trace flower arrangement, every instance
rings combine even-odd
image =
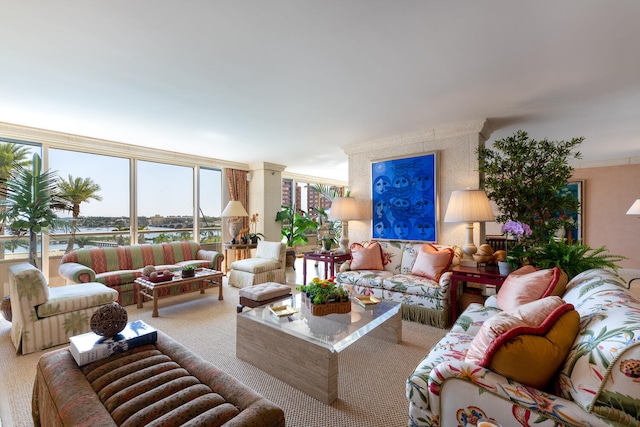
[[[251,240],[250,241],[255,244],[264,236],[262,233],[256,233],[257,228],[257,224],[259,220],[259,213],[256,213],[251,215],[249,220],[250,224],[250,232],[246,236],[247,241]]]
[[[349,294],[342,286],[335,283],[335,277],[327,279],[314,278],[308,285],[303,285],[296,288],[298,290],[306,294],[306,295],[313,304],[326,304],[334,302],[349,302]]]
[[[505,249],[507,253],[507,261],[510,267],[517,268],[524,255],[524,248],[521,239],[532,236],[532,230],[529,225],[516,221],[510,220],[501,227],[501,231],[504,233],[506,238],[505,243]],[[508,247],[508,238],[510,234],[516,239],[517,244],[512,248],[510,254]]]

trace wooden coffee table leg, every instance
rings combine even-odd
[[[222,279],[221,277],[217,279],[217,280],[219,291],[218,299],[220,300],[224,300],[223,293]]]
[[[142,286],[135,282],[134,283],[134,295],[137,295],[138,300],[137,301],[137,308],[143,308],[143,295],[141,291],[142,290]]]
[[[153,292],[153,306],[154,304],[153,310],[152,317],[157,317],[159,316],[158,311],[158,289],[154,287]]]

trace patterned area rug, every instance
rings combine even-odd
[[[405,380],[433,345],[444,335],[447,331],[403,320],[403,343],[394,344],[365,336],[339,354],[339,398],[331,405],[326,405],[235,357],[236,306],[238,301],[238,289],[224,286],[224,301],[217,300],[217,289],[208,290],[205,295],[192,293],[159,301],[159,318],[151,318],[152,304],[146,303],[142,310],[132,306],[127,307],[129,320],[140,319],[171,336],[205,359],[263,395],[284,409],[287,425],[292,427],[327,426],[356,427],[369,426],[406,426],[408,419],[408,403],[405,397]],[[0,317],[0,414],[2,427],[31,426],[31,395],[36,363],[43,352],[22,356],[16,355],[10,339],[11,324]]]

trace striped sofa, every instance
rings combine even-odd
[[[153,265],[160,271],[167,269],[172,271],[180,269],[183,265],[193,265],[209,268],[220,271],[224,256],[220,252],[203,250],[198,243],[191,241],[176,242],[84,249],[72,251],[62,257],[58,271],[68,284],[98,282],[118,291],[118,303],[123,306],[137,303],[137,297],[134,293],[134,280],[142,275],[142,269],[148,265]],[[176,285],[176,288],[163,289],[163,292],[172,293],[196,290],[200,284],[196,282],[188,284]]]

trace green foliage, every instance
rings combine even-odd
[[[349,301],[349,293],[341,285],[337,285],[333,280],[322,280],[318,278],[314,278],[309,284],[297,287],[296,289],[306,294],[311,301],[315,304],[323,304],[332,302]]]
[[[282,205],[281,210],[276,215],[276,221],[282,222],[282,227],[281,234],[287,246],[292,247],[296,245],[305,244],[309,241],[305,234],[309,231],[315,231],[318,227],[318,223],[308,216],[303,210],[301,214],[294,211],[294,208],[290,206]]]
[[[558,267],[565,271],[570,279],[582,272],[589,269],[602,268],[608,268],[616,271],[620,268],[616,263],[625,259],[627,257],[611,254],[604,246],[594,249],[587,245],[579,242],[569,244],[564,240],[549,239],[545,244],[537,244],[530,248],[526,254],[532,264],[542,269]]]
[[[569,141],[550,141],[546,139],[538,141],[532,139],[523,131],[518,131],[513,135],[501,140],[495,141],[492,148],[482,147],[478,148],[479,164],[479,171],[485,175],[484,187],[490,200],[494,201],[499,208],[501,213],[495,220],[501,224],[511,220],[527,224],[533,229],[532,240],[544,240],[552,236],[557,229],[571,226],[570,215],[578,211],[579,202],[572,194],[561,191],[573,174],[573,169],[567,161],[571,158],[579,159],[582,154],[573,151],[585,138],[574,138]]]
[[[38,155],[34,153],[30,168],[20,165],[16,166],[12,175],[5,183],[6,189],[6,198],[0,201],[0,205],[4,208],[0,213],[0,220],[8,222],[13,234],[20,236],[29,235],[29,263],[38,268],[37,255],[37,234],[41,232],[47,233],[54,229],[69,230],[70,226],[66,221],[59,219],[53,209],[71,211],[72,207],[68,202],[60,197],[58,193],[58,178],[56,173],[52,171],[41,172],[42,161]]]

